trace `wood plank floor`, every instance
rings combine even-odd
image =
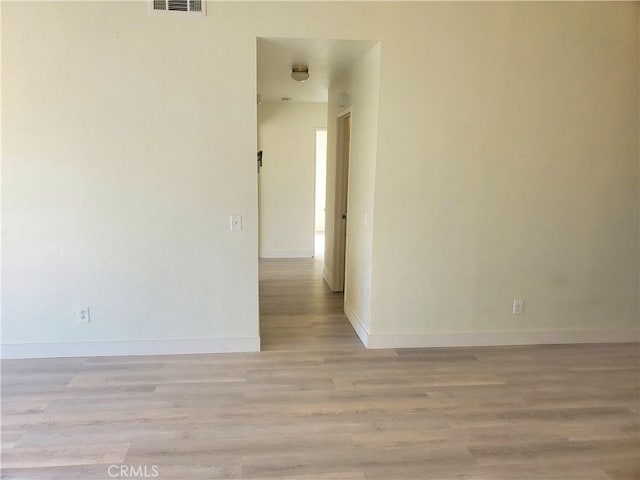
[[[157,478],[181,480],[212,479],[534,479],[605,480],[640,479],[640,392],[638,344],[616,344],[436,349],[364,350],[341,311],[342,295],[330,293],[321,281],[319,262],[311,260],[266,260],[261,262],[260,300],[263,353],[239,354],[21,360],[2,362],[2,479],[86,480],[115,478],[112,466],[147,467],[147,479],[157,470]]]

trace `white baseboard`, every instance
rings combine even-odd
[[[329,289],[333,291],[332,289],[333,279],[332,271],[328,268],[326,263],[324,264],[323,273],[323,279],[329,288]]]
[[[152,355],[192,354],[211,353],[246,352],[255,352],[260,351],[260,337],[249,337],[247,338],[220,338],[173,340],[125,341],[89,342],[34,343],[22,344],[2,344],[0,356],[4,359],[103,356]]]
[[[315,255],[313,250],[293,250],[289,251],[281,250],[271,250],[269,251],[265,251],[260,254],[260,258],[311,258]]]
[[[349,320],[354,330],[360,339],[363,344],[366,348],[370,348],[368,344],[369,342],[369,334],[367,330],[364,326],[361,320],[353,307],[345,300],[344,304],[344,308],[345,314]]]
[[[638,342],[640,338],[640,331],[636,329],[594,329],[592,330],[560,330],[526,331],[478,332],[429,333],[425,334],[367,334],[366,340],[361,338],[366,347],[371,349],[392,348],[456,347],[475,346],[533,345],[538,344],[568,344],[591,343],[615,343]]]
[[[343,292],[343,290],[337,290],[334,282],[337,282],[333,275],[332,271],[326,267],[326,263],[323,269],[323,279],[325,282],[330,291],[335,293],[338,292]]]
[[[456,347],[552,344],[607,343],[617,343],[636,342],[640,341],[640,330],[632,329],[559,330],[525,331],[479,332],[455,332],[416,334],[372,334],[367,331],[357,313],[349,303],[345,300],[344,309],[345,313],[356,333],[365,347],[369,349],[400,348]]]

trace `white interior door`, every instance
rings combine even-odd
[[[336,174],[336,218],[338,219],[336,232],[335,265],[334,264],[336,274],[335,291],[344,291],[346,266],[347,244],[348,192],[349,162],[350,154],[351,114],[350,112],[338,118],[338,150]]]

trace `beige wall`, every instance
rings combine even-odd
[[[92,352],[130,345],[133,353],[256,348],[258,333],[257,291],[258,224],[256,171],[255,41],[258,36],[380,40],[380,86],[372,248],[369,334],[372,346],[400,345],[411,337],[424,344],[452,333],[471,333],[470,343],[487,333],[510,332],[515,343],[526,337],[552,341],[570,331],[569,339],[628,337],[639,321],[638,70],[638,3],[295,3],[208,3],[208,16],[193,18],[149,15],[147,2],[2,3],[2,249],[2,340],[5,345],[47,343],[57,354],[74,354],[82,344]],[[74,324],[75,306],[91,305],[92,324]],[[244,231],[229,232],[229,214],[244,215]],[[525,315],[512,317],[511,300],[525,298]]]
[[[238,34],[234,25],[213,18],[150,16],[147,3],[23,3],[3,2],[2,30],[3,252],[2,340],[6,344],[26,344],[24,350],[5,348],[3,353],[51,354],[141,353],[171,351],[253,350],[258,348],[257,297],[257,203],[255,147],[256,124],[255,85],[255,37]],[[231,59],[226,49],[204,48],[217,38],[227,38],[242,54]],[[79,326],[75,321],[77,306],[90,305],[91,324]],[[244,215],[244,231],[231,233],[229,215]]]
[[[380,130],[376,181],[371,332],[385,335],[379,342],[410,343],[409,335],[426,334],[416,341],[430,343],[429,333],[472,332],[600,331],[583,338],[606,338],[606,329],[635,329],[638,325],[638,213],[638,77],[637,4],[508,4],[434,5],[427,14],[405,18],[405,41],[384,42],[380,108]],[[412,64],[422,73],[401,79],[392,73]],[[525,315],[511,315],[512,299],[525,298]],[[408,49],[405,42],[423,46],[419,49]]]
[[[259,178],[260,240],[260,257],[312,257],[314,249],[315,193],[315,142],[316,128],[326,128],[327,108],[326,104],[287,104],[265,103],[258,106],[258,133],[259,149],[263,150],[263,165]]]

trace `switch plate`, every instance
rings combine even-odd
[[[523,314],[524,306],[524,300],[522,299],[514,299],[513,302],[513,315],[521,315]]]
[[[240,215],[231,215],[230,219],[231,223],[231,231],[241,231],[242,229],[242,216]]]
[[[77,310],[77,322],[80,323],[90,323],[90,316],[89,307],[79,307]]]

